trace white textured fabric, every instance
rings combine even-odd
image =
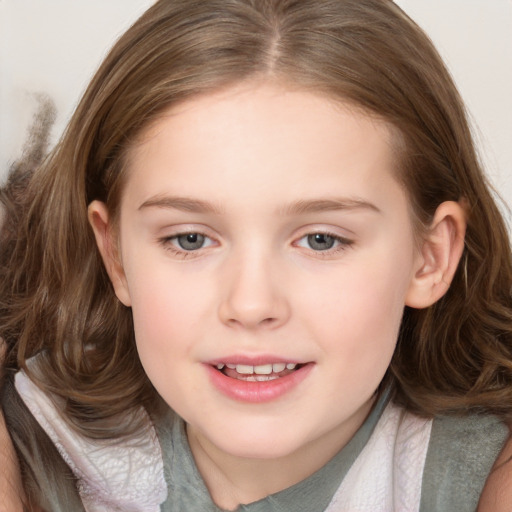
[[[368,442],[340,485],[325,512],[418,512],[420,507],[422,478],[433,421],[420,418],[390,403],[385,409]]]
[[[62,457],[72,470],[79,482],[79,492],[87,512],[158,512],[167,495],[167,486],[164,478],[162,453],[155,430],[151,426],[136,439],[120,442],[90,440],[73,432],[63,420],[50,400],[23,372],[19,372],[15,379],[16,389],[30,411],[53,442]],[[147,414],[141,409],[140,414]]]
[[[52,402],[24,373],[20,371],[16,376],[15,383],[17,391],[31,412],[53,442],[63,458],[78,478],[80,493],[86,512],[158,512],[167,495],[166,483],[164,478],[162,453],[155,431],[152,426],[137,439],[119,443],[92,441],[73,432],[62,419]],[[348,472],[325,512],[418,512],[420,507],[422,478],[433,421],[420,418],[390,403],[385,409],[366,445]]]

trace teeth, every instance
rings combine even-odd
[[[279,373],[285,370],[293,370],[297,367],[297,363],[271,363],[257,366],[240,364],[225,363],[218,363],[216,366],[219,371],[225,368],[233,370],[242,375],[250,375],[267,376],[273,373]]]
[[[274,380],[280,378],[276,376],[262,375],[253,374],[248,376],[243,379],[244,380],[248,382],[262,382]]]
[[[275,380],[279,378],[280,377],[275,376],[261,375],[255,375],[255,380],[258,382],[262,382],[266,381]]]
[[[254,367],[250,365],[243,365],[239,364],[241,365],[236,365],[236,369],[237,373],[243,374],[246,375],[253,374],[254,372]]]
[[[273,365],[271,364],[265,364],[267,365],[254,366],[254,373],[260,375],[268,375],[272,373],[273,369]]]

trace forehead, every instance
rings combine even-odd
[[[395,173],[396,163],[393,131],[388,124],[352,105],[308,92],[273,84],[245,84],[189,100],[168,110],[140,138],[129,154],[127,193],[141,197],[161,193],[171,193],[178,189],[181,194],[215,195],[232,200],[241,194],[241,190],[249,188],[270,199],[276,189],[291,196],[325,195],[333,185],[357,196],[386,190]]]

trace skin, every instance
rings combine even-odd
[[[7,429],[2,411],[0,409],[0,505],[0,511],[23,512],[23,505],[22,500],[23,494],[20,471],[16,454],[9,435]],[[3,363],[5,349],[3,340],[0,337],[0,363]],[[1,208],[0,210],[0,224],[1,222]]]
[[[386,124],[344,104],[274,83],[253,83],[193,99],[175,108],[145,132],[129,156],[128,177],[121,202],[118,232],[114,233],[105,204],[95,201],[89,207],[90,220],[118,298],[132,308],[139,356],[149,377],[166,402],[185,419],[192,454],[217,506],[230,510],[295,484],[321,467],[347,443],[370,412],[377,388],[392,358],[404,306],[427,307],[443,295],[449,286],[463,248],[465,224],[463,209],[455,202],[441,204],[429,232],[419,245],[413,230],[406,193],[394,176],[395,165],[391,131]],[[210,381],[212,363],[239,358],[307,363],[309,370],[300,382],[274,400],[253,403],[226,396]],[[204,235],[204,246],[181,248],[184,232]],[[314,234],[320,235],[321,247],[310,243]]]
[[[489,476],[479,502],[478,512],[510,512],[512,509],[512,432],[508,440],[496,462]]]
[[[22,490],[21,479],[16,455],[6,428],[5,422],[2,414],[0,412],[0,459],[2,462],[0,469],[0,502],[4,508],[0,508],[0,510],[15,512],[20,512],[23,510],[22,497]]]

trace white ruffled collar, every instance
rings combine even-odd
[[[167,487],[164,475],[161,448],[154,428],[148,416],[148,428],[137,437],[118,442],[94,440],[89,439],[73,431],[62,418],[54,404],[27,376],[24,372],[19,372],[15,377],[15,388],[32,414],[55,445],[60,454],[78,479],[78,489],[86,512],[159,512],[161,503],[167,499]],[[147,416],[146,412],[141,408],[140,413]]]

